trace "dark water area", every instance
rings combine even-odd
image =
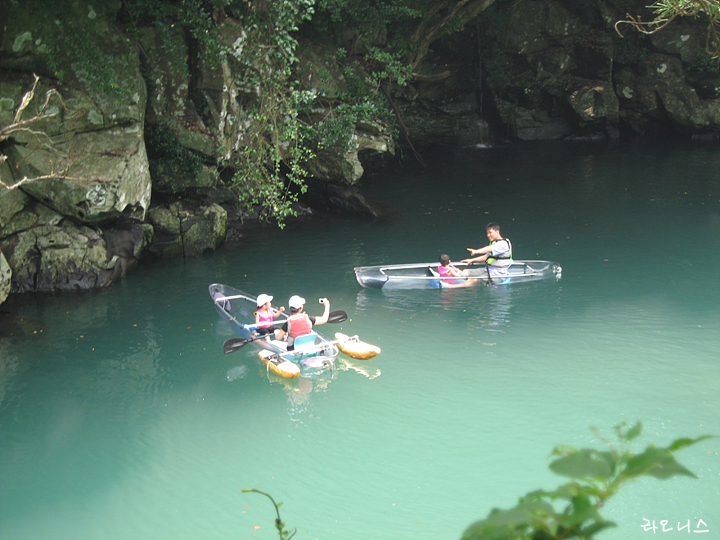
[[[547,470],[549,452],[558,444],[607,448],[589,428],[594,425],[610,437],[616,423],[642,421],[645,429],[635,450],[651,442],[665,446],[678,437],[720,433],[720,149],[713,145],[606,144],[592,145],[546,143],[441,150],[426,155],[427,169],[410,162],[369,176],[363,183],[366,196],[387,211],[379,220],[320,215],[277,229],[258,226],[237,249],[222,249],[193,260],[159,262],[139,267],[122,282],[106,290],[11,297],[0,312],[0,537],[24,540],[274,538],[274,510],[262,496],[240,492],[244,488],[262,489],[283,503],[282,518],[304,538],[452,539],[495,507],[510,507],[529,490],[554,488],[565,480]],[[227,283],[253,294],[268,293],[282,306],[293,293],[307,298],[309,314],[321,313],[316,298],[325,297],[350,316],[344,323],[319,327],[327,336],[341,331],[382,347],[382,354],[368,362],[339,357],[335,373],[290,381],[269,376],[250,346],[226,356],[221,343],[234,335],[214,311],[206,288],[213,282]],[[647,479],[625,487],[601,512],[619,526],[596,536],[600,540],[648,537],[644,520],[666,521],[676,530],[662,537],[681,537],[677,524],[708,525],[704,538],[720,538],[720,438],[681,451],[677,458],[699,478]],[[548,259],[563,265],[562,279],[492,288],[384,291],[360,288],[354,276],[354,266],[435,261],[441,252],[458,261],[486,242],[484,227],[489,220],[500,223],[518,259]]]

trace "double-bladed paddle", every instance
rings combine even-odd
[[[261,335],[246,339],[240,338],[231,338],[225,341],[223,345],[223,350],[225,354],[229,354],[238,350],[247,344],[257,340],[264,339],[268,334],[264,335]],[[340,323],[347,320],[347,313],[342,310],[337,310],[329,313],[327,323]]]

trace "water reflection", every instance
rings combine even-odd
[[[401,324],[420,317],[421,313],[433,314],[437,308],[441,308],[447,315],[454,314],[453,320],[467,317],[471,327],[493,331],[502,331],[502,327],[510,324],[513,298],[518,295],[511,284],[494,286],[481,286],[470,288],[404,291],[400,290],[374,290],[364,289],[358,292],[356,299],[357,311],[370,312],[381,310],[392,310],[397,312],[400,317],[397,322]],[[519,289],[532,287],[531,283],[518,286]],[[447,316],[438,319],[438,323],[447,320]]]
[[[447,536],[448,525],[458,531],[499,502],[548,484],[547,451],[557,443],[575,443],[590,425],[606,426],[643,419],[652,442],[719,432],[718,335],[720,215],[717,200],[720,153],[675,151],[658,167],[638,153],[589,159],[562,152],[532,152],[491,149],[459,170],[454,159],[437,166],[437,186],[387,176],[377,183],[379,193],[399,207],[395,221],[291,227],[282,232],[259,231],[243,250],[138,269],[123,282],[98,294],[23,296],[17,314],[38,321],[0,340],[0,538],[173,538],[180,540],[237,537],[238,515],[252,536],[250,514],[238,514],[238,488],[265,487],[293,505],[290,510],[312,526],[314,537],[354,537],[431,539]],[[335,370],[320,377],[291,380],[269,375],[251,346],[231,356],[222,353],[222,342],[235,334],[213,312],[206,293],[209,282],[240,282],[245,290],[272,290],[279,299],[303,289],[305,297],[326,296],[350,318],[336,329],[383,347],[383,354],[369,362],[337,357]],[[520,256],[557,260],[566,268],[562,280],[442,291],[387,291],[362,289],[353,278],[352,265],[424,260],[430,252],[474,246],[490,218],[505,224]],[[619,526],[607,539],[631,538],[640,516],[704,516],[718,506],[716,438],[686,456],[700,480],[674,481],[665,488],[634,486],[609,512]],[[690,261],[672,261],[664,247],[679,243],[688,229],[696,239]],[[319,447],[335,457],[361,447],[362,458],[333,468],[315,452]],[[339,516],[372,515],[378,519],[329,520],[319,500],[328,497],[342,506]],[[454,500],[435,496],[452,483]],[[330,253],[318,273],[317,253]],[[454,214],[441,213],[441,200]]]
[[[248,369],[247,366],[242,365],[236,366],[228,370],[226,376],[229,383],[237,379],[241,379],[246,377],[248,373]]]
[[[272,386],[281,387],[287,397],[288,414],[292,420],[297,421],[303,415],[308,414],[313,396],[328,391],[330,384],[340,376],[342,372],[354,372],[370,379],[375,379],[381,375],[381,370],[373,360],[364,361],[345,357],[341,355],[336,358],[334,368],[303,372],[299,377],[292,379],[282,377],[268,370],[263,366],[259,366],[259,372]],[[226,374],[228,382],[240,383],[249,375],[247,366],[239,365],[229,369]]]
[[[512,306],[512,294],[511,285],[502,285],[493,287],[486,287],[486,300],[483,307],[473,321],[477,327],[487,331],[500,332],[505,332],[504,327],[510,324],[511,317],[510,314]]]
[[[330,384],[335,378],[335,370],[330,370],[326,369],[315,373],[301,376],[294,379],[290,379],[282,377],[269,371],[267,373],[268,380],[274,385],[280,385],[283,389],[287,396],[288,414],[293,421],[300,421],[302,416],[308,414],[311,401],[312,394],[316,392],[326,392]]]
[[[339,358],[336,362],[337,367],[344,371],[352,370],[370,379],[378,378],[381,374],[381,370],[377,366],[373,360],[359,360],[347,358]]]

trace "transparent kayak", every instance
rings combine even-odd
[[[507,276],[496,276],[496,269],[491,267],[489,274],[485,264],[478,264],[466,265],[462,263],[452,264],[459,269],[468,271],[468,279],[455,278],[457,279],[441,278],[437,271],[439,263],[414,263],[391,265],[366,266],[354,268],[358,283],[365,288],[392,289],[420,289],[449,288],[478,285],[500,285],[533,281],[547,279],[561,279],[562,267],[556,262],[540,260],[514,260],[507,269]]]
[[[216,284],[209,285],[209,292],[215,309],[237,334],[246,341],[257,337],[255,331],[255,318],[254,313],[257,309],[256,297],[228,285]],[[287,346],[285,342],[272,339],[254,339],[251,343],[256,346],[276,354],[283,355],[289,360],[297,363],[306,356],[313,357],[320,356],[332,360],[340,353],[335,341],[314,330],[312,334],[316,342],[309,350],[307,354],[298,349],[291,354],[287,353]],[[284,323],[285,317],[276,318],[276,323]],[[280,324],[275,324],[276,329]]]

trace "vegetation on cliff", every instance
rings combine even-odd
[[[77,5],[69,9],[49,0],[30,0],[32,14],[43,31],[37,46],[36,72],[62,85],[71,75],[66,67],[73,62],[80,66],[76,73],[106,96],[117,99],[131,91],[122,76],[127,57],[113,48],[111,36],[120,29],[142,55],[142,29],[151,28],[158,32],[172,72],[192,81],[211,72],[222,80],[224,91],[217,116],[199,107],[203,123],[219,141],[218,165],[232,182],[238,203],[245,208],[261,207],[261,216],[281,219],[294,213],[293,204],[306,189],[309,162],[321,151],[347,152],[358,124],[391,126],[396,135],[403,132],[411,149],[412,144],[393,96],[409,81],[440,81],[451,74],[422,63],[437,40],[458,32],[494,4],[495,0],[381,0],[373,3],[350,0],[125,0],[96,8]],[[660,0],[649,6],[650,19],[632,13],[644,2],[615,2],[627,7],[628,16],[616,26],[620,30],[624,23],[645,33],[656,33],[678,17],[704,17],[708,23],[708,50],[714,59],[720,59],[720,2],[716,0]],[[196,170],[202,162],[192,153],[172,149],[173,137],[162,125],[147,127],[149,151]],[[332,73],[323,65],[300,67],[298,57],[300,35],[312,48],[315,37],[330,43],[337,72]],[[324,91],[329,84],[307,84],[314,70],[326,82],[335,77],[335,92]],[[10,18],[28,12],[26,4],[10,0]]]
[[[640,32],[648,35],[661,31],[679,17],[704,17],[707,22],[707,49],[709,54],[715,61],[720,63],[720,1],[716,0],[659,0],[648,6],[652,13],[652,18],[643,21],[641,16],[628,13],[627,18],[618,22],[615,27],[620,34],[624,25],[628,25]]]

